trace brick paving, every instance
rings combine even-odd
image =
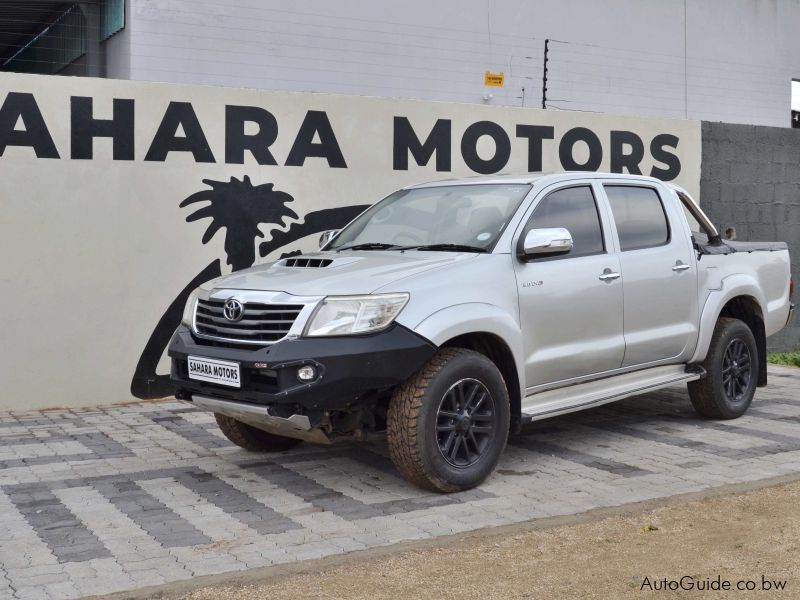
[[[310,559],[361,549],[617,505],[800,472],[800,370],[772,366],[770,387],[759,390],[749,414],[735,421],[706,421],[695,416],[683,387],[671,388],[592,410],[533,424],[512,439],[496,472],[481,488],[454,495],[434,495],[415,489],[398,476],[383,445],[318,447],[306,444],[288,452],[270,455],[248,453],[229,443],[217,429],[212,416],[175,401],[90,409],[0,413],[0,598],[64,599],[124,590],[205,575]]]

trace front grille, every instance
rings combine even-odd
[[[244,309],[242,320],[235,322],[226,319],[223,313],[224,300],[205,300],[199,299],[197,305],[195,316],[195,329],[198,334],[215,338],[265,344],[276,342],[286,336],[302,309],[304,305],[290,304],[274,304],[243,302]]]

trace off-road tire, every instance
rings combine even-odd
[[[390,455],[397,468],[407,480],[422,488],[437,492],[456,492],[477,486],[493,471],[505,447],[508,437],[510,413],[508,392],[503,377],[493,362],[478,352],[460,348],[445,348],[440,350],[413,376],[395,391],[389,405],[387,421],[387,433]],[[440,406],[448,390],[459,382],[467,380],[480,382],[490,394],[493,410],[493,432],[486,435],[484,448],[474,464],[461,467],[450,464],[443,454],[438,441],[437,418],[440,418]]]
[[[704,417],[715,419],[734,419],[745,413],[753,399],[759,376],[759,361],[758,350],[755,338],[749,327],[742,320],[722,317],[718,320],[715,327],[707,356],[702,365],[706,372],[705,378],[688,383],[689,396],[696,411]],[[723,367],[726,351],[734,340],[740,340],[749,352],[750,377],[742,398],[733,402],[726,392],[723,381]]]
[[[248,451],[263,452],[275,452],[288,450],[299,444],[302,440],[275,435],[246,424],[231,417],[215,413],[216,421],[222,432],[230,441]]]

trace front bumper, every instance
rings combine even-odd
[[[313,422],[325,411],[342,410],[358,404],[373,394],[402,383],[427,362],[437,349],[432,343],[401,325],[394,324],[384,331],[370,335],[285,339],[271,346],[255,348],[218,345],[195,338],[186,326],[180,325],[167,348],[172,361],[171,375],[176,397],[190,401],[193,395],[269,406],[271,414],[280,417],[294,415],[312,415]],[[238,362],[241,367],[241,389],[189,379],[187,361],[188,355]],[[314,366],[318,374],[316,380],[305,384],[296,378],[297,369],[305,364]]]

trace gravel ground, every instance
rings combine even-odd
[[[259,583],[236,586],[214,586],[168,597],[196,600],[286,598],[323,599],[336,598],[381,599],[416,598],[638,598],[652,595],[685,598],[775,597],[800,598],[800,482],[734,495],[710,498],[574,525],[499,535],[491,530],[432,548],[366,558],[357,555],[345,565],[314,572],[274,577]],[[755,581],[756,591],[682,591],[663,593],[650,592],[665,579],[678,580],[690,575],[696,585],[718,577],[736,587],[739,581]],[[785,591],[762,591],[762,575],[769,580],[787,580]]]

